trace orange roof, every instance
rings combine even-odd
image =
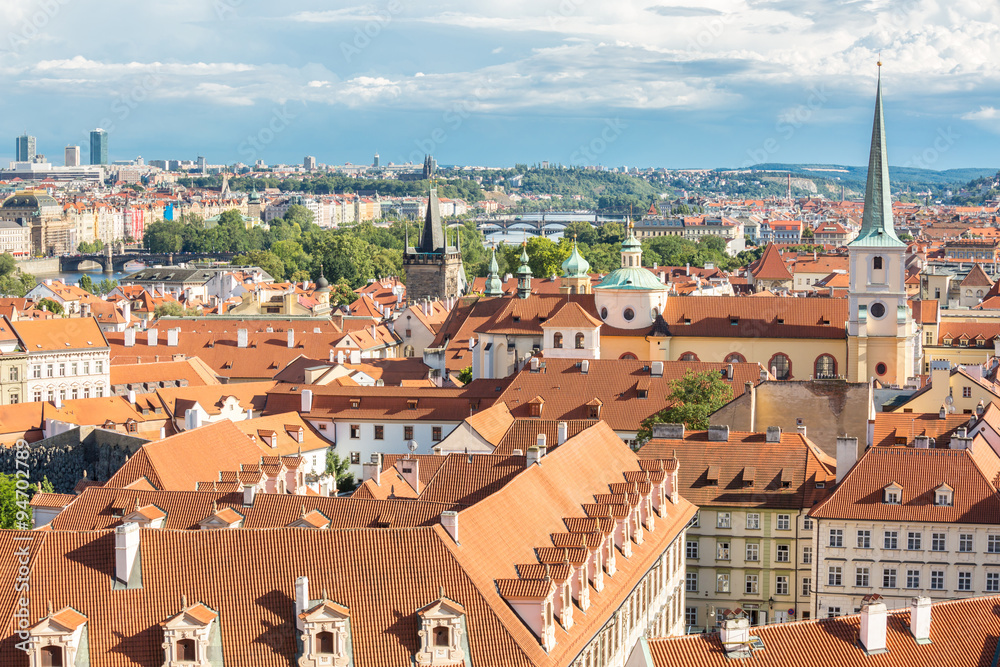
[[[940,418],[938,413],[876,412],[875,417],[873,443],[878,446],[899,445],[913,445],[916,436],[927,436],[935,439],[937,447],[947,448],[956,429],[969,426],[970,415],[958,413],[946,415],[944,419]]]
[[[272,456],[284,456],[294,454],[299,451],[307,452],[331,446],[330,442],[322,438],[315,429],[296,412],[257,417],[253,419],[234,422],[235,426],[248,436],[253,435],[260,431],[269,431],[276,436],[277,443],[273,448],[261,439],[257,439],[255,443],[262,453]],[[296,435],[298,428],[302,431],[303,441],[299,442]]]
[[[262,411],[265,405],[267,392],[275,386],[275,381],[264,381],[260,382],[242,382],[197,386],[159,388],[155,392],[170,415],[181,419],[196,402],[210,415],[220,414],[222,405],[227,397],[235,397],[243,410],[252,409],[256,412]]]
[[[669,299],[663,313],[663,318],[674,337],[684,336],[770,338],[807,338],[844,339],[848,308],[848,299],[832,298],[807,298],[764,296],[753,298],[721,296],[691,296],[682,298]]]
[[[568,302],[559,309],[555,315],[541,324],[542,328],[560,327],[563,328],[582,328],[589,329],[602,326],[602,321],[590,314],[578,303],[572,302]]]
[[[180,361],[164,361],[151,363],[133,364],[113,364],[110,369],[111,385],[124,385],[128,384],[143,385],[147,383],[172,382],[179,380],[185,380],[189,386],[219,385],[220,381],[208,367],[197,356]]]
[[[792,276],[787,267],[780,253],[772,243],[768,243],[761,258],[750,264],[749,270],[756,280],[761,280],[792,281]]]
[[[14,330],[28,353],[62,350],[90,350],[107,349],[108,342],[94,317],[81,318],[61,318],[48,320],[20,321],[13,324]]]

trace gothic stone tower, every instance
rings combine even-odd
[[[440,207],[436,189],[431,189],[423,228],[419,244],[416,248],[407,247],[404,253],[403,262],[406,276],[407,302],[414,303],[423,299],[441,299],[459,296],[465,291],[466,282],[460,246],[448,246],[440,215]]]

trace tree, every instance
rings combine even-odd
[[[304,206],[293,204],[286,211],[283,217],[285,221],[297,224],[302,228],[312,223],[314,218],[314,214]]]
[[[591,245],[597,242],[597,233],[593,226],[590,222],[582,221],[577,221],[567,224],[562,237],[572,240],[574,233],[577,238],[577,242],[581,244]]]
[[[118,287],[118,281],[114,279],[104,279],[97,285],[97,290],[99,294],[104,295],[109,293],[117,287]]]
[[[327,453],[326,466],[326,474],[335,475],[338,492],[346,492],[353,491],[357,485],[354,479],[353,473],[349,472],[350,463],[348,458],[342,458],[337,455],[333,448],[329,448]]]
[[[14,273],[17,267],[16,261],[10,253],[0,254],[0,276],[5,276]]]
[[[59,315],[63,314],[64,310],[63,306],[54,300],[47,298],[43,298],[37,304],[40,309]]]
[[[357,300],[358,296],[346,282],[341,281],[330,286],[330,301],[331,305],[349,305]]]
[[[97,288],[94,283],[92,279],[89,275],[85,274],[81,277],[79,285],[81,289],[85,290],[91,294],[97,294]]]
[[[31,510],[28,504],[29,497],[23,494],[19,502],[17,494],[17,480],[15,476],[0,473],[0,529],[13,529],[19,527],[31,527]]]
[[[25,273],[17,269],[16,271],[0,276],[0,294],[8,296],[19,297],[23,297],[32,289],[36,286],[37,282],[32,274]]]
[[[158,319],[164,317],[181,317],[185,315],[185,309],[179,302],[173,301],[156,306],[154,310],[154,317]]]
[[[706,430],[709,425],[709,416],[732,399],[732,390],[717,371],[695,372],[689,369],[681,379],[675,380],[670,383],[671,390],[667,397],[669,407],[643,420],[639,429],[636,440],[641,446],[651,437],[652,425],[656,423],[683,423],[688,428],[694,430]]]
[[[458,380],[464,384],[462,385],[472,382],[473,378],[472,366],[468,366],[460,371],[457,377]]]
[[[267,250],[261,251],[254,251],[234,257],[233,263],[237,265],[250,266],[256,266],[265,271],[277,281],[283,281],[286,274],[286,268],[283,262],[274,252]]]

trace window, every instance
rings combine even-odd
[[[789,577],[786,575],[777,575],[776,578],[775,593],[778,595],[789,595]]]
[[[15,392],[11,392],[9,398],[9,404],[15,404],[19,403],[19,393]]]
[[[318,632],[315,639],[316,647],[316,654],[334,654],[334,638],[332,633],[328,631]]]
[[[685,609],[685,625],[690,626],[697,626],[697,607],[687,606]]]
[[[41,656],[41,663],[42,667],[63,667],[63,651],[62,647],[56,646],[46,646],[41,648],[40,652]]]
[[[78,363],[73,361],[70,365],[70,374],[74,376],[78,374]]]
[[[404,440],[408,441],[413,439],[413,426],[404,426]]]
[[[730,577],[729,573],[718,573],[717,576],[717,593],[730,593]]]
[[[968,553],[973,551],[973,534],[959,534],[959,552]]]
[[[883,269],[883,260],[881,256],[875,256],[873,259],[873,269]]]
[[[755,574],[747,574],[745,582],[745,594],[757,594],[759,587],[759,575]]]
[[[1000,535],[989,535],[987,545],[987,553],[1000,553]]]
[[[577,333],[575,337],[575,349],[584,349],[585,337],[583,333]]]
[[[603,320],[606,320],[608,316],[608,311],[606,307],[602,307],[601,312],[600,310],[600,315]]]
[[[860,587],[870,587],[870,568],[867,566],[860,566],[856,568],[856,577],[855,586]]]
[[[374,440],[384,440],[384,425],[374,425]]]
[[[103,373],[103,361],[95,361],[94,364],[95,370],[95,374],[99,374]]]
[[[731,517],[729,512],[719,512],[717,516],[717,528],[731,528]]]
[[[434,645],[440,647],[448,647],[450,644],[450,634],[449,629],[445,626],[438,626],[434,628]]]
[[[59,363],[58,366],[58,376],[63,377],[66,375],[66,364],[64,363]]]
[[[883,588],[897,588],[897,570],[894,568],[885,568],[883,571]]]
[[[52,363],[48,363],[47,365],[46,363],[46,377],[53,377],[53,365]]]
[[[19,381],[18,372],[18,367],[10,367],[9,372],[9,380],[14,381]]]
[[[695,559],[699,558],[699,542],[696,540],[688,540],[686,543],[686,558],[691,559]]]
[[[828,608],[828,618],[833,618],[837,617],[841,615],[841,608],[839,607],[832,606]]]
[[[933,590],[944,590],[944,571],[932,570],[930,574],[930,588]]]
[[[695,362],[700,361],[698,357],[695,353],[691,352],[685,352],[679,357],[679,361],[691,362]]]
[[[759,561],[759,544],[753,543],[747,543],[746,546],[746,561]]]
[[[789,357],[782,353],[776,353],[770,360],[768,366],[774,376],[778,380],[785,380],[791,378],[791,363]]]
[[[907,550],[922,550],[922,537],[921,533],[917,532],[909,532],[907,539]]]
[[[434,426],[432,429],[432,441],[437,442],[441,441],[442,437],[442,427],[438,426]]]
[[[898,549],[898,531],[884,531],[884,549]]]
[[[942,506],[952,506],[953,491],[949,488],[938,488],[935,492],[935,505]]]
[[[32,365],[32,377],[36,379],[41,379],[41,365]]]
[[[688,592],[698,592],[698,572],[686,572],[686,585],[685,590]]]
[[[633,309],[628,307],[623,310],[623,317],[626,321],[630,321],[634,319],[635,313]]]
[[[197,662],[196,645],[195,640],[188,638],[186,639],[182,639],[177,642],[177,651],[178,661],[183,662]]]
[[[900,504],[900,489],[897,487],[890,487],[885,490],[885,502],[888,504]]]
[[[786,514],[778,514],[776,521],[776,530],[790,530],[790,515]]]
[[[915,589],[920,588],[920,574],[919,570],[908,569],[906,576],[906,588],[911,589]]]
[[[971,387],[963,387],[962,390],[962,394],[963,398],[971,398],[972,394],[972,392]]]
[[[801,580],[801,596],[809,596],[811,593],[811,578],[807,577],[803,577]]]
[[[932,533],[932,551],[946,551],[946,533]]]
[[[717,542],[717,553],[716,560],[730,560],[730,544],[727,540],[727,542]]]
[[[985,590],[988,592],[1000,592],[1000,572],[987,572],[986,577],[986,586]]]
[[[802,553],[802,564],[811,564],[812,562],[813,550],[812,546],[804,546]]]
[[[350,460],[351,464],[358,465],[360,464],[360,452],[350,452]]]
[[[563,348],[563,334],[557,331],[554,335],[554,348],[559,349]]]
[[[842,586],[842,566],[830,566],[828,570],[828,585],[833,586]]]
[[[700,511],[701,510],[697,511],[689,522],[687,527],[689,528],[696,527],[700,527]]]
[[[830,529],[829,534],[829,546],[837,548],[843,547],[843,529]]]
[[[862,530],[857,530],[857,548],[862,549],[871,549],[871,530],[866,529]]]
[[[836,376],[836,361],[834,357],[828,354],[822,354],[815,360],[814,369],[814,375],[818,378],[826,378]]]
[[[724,363],[730,363],[734,364],[739,363],[746,363],[746,359],[742,354],[738,353],[731,353],[725,357]]]
[[[747,513],[746,524],[747,529],[753,529],[755,530],[760,529],[760,513]]]
[[[803,519],[803,530],[813,530],[813,520],[808,516]]]
[[[959,572],[958,575],[958,587],[957,587],[959,591],[971,591],[972,587],[972,572]]]
[[[790,549],[789,545],[783,545],[779,544],[776,548],[776,562],[790,562]]]
[[[354,424],[350,426],[350,439],[360,439],[360,425]]]

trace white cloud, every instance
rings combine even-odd
[[[987,121],[1000,120],[1000,111],[994,107],[990,106],[981,106],[979,110],[965,113],[966,114],[961,115],[961,119],[971,121]]]

